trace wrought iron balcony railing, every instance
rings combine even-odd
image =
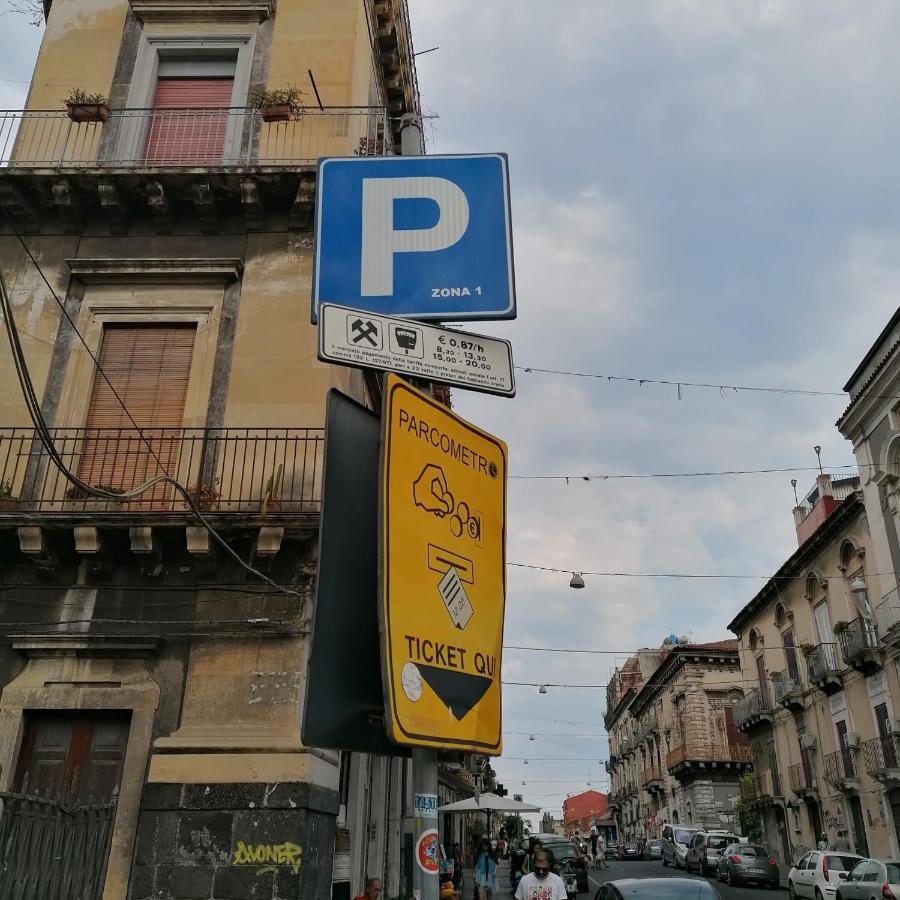
[[[816,681],[827,675],[839,673],[843,667],[839,660],[836,643],[820,643],[814,647],[807,657],[808,674],[811,681]]]
[[[871,661],[875,658],[881,656],[877,652],[879,648],[879,642],[875,624],[871,618],[859,617],[850,622],[838,635],[843,659],[847,664],[859,668],[866,660]]]
[[[789,771],[789,779],[791,790],[798,795],[815,791],[817,790],[817,785],[815,775],[811,767],[807,768],[801,763],[797,763],[790,766]]]
[[[652,765],[642,771],[641,776],[641,783],[644,787],[653,782],[662,782],[662,777],[661,770],[659,766]]]
[[[879,736],[864,742],[862,746],[864,762],[867,772],[876,777],[883,776],[890,770],[900,770],[900,742],[897,735],[889,734]]]
[[[900,623],[900,591],[894,587],[875,608],[875,614],[878,631],[886,640],[895,641],[900,637],[900,629],[894,630]]]
[[[768,690],[762,692],[757,688],[753,688],[733,705],[733,719],[736,727],[740,728],[745,725],[751,724],[754,720],[758,721],[766,717],[771,717],[774,713],[773,706]]]
[[[673,749],[666,755],[666,767],[670,769],[683,762],[738,762],[747,763],[752,762],[752,751],[750,747],[739,744],[734,744],[726,746],[703,742],[689,742]]]
[[[82,428],[51,430],[54,447],[66,466],[88,484],[117,492],[127,492],[166,473],[185,487],[199,508],[212,514],[273,515],[294,517],[316,515],[320,510],[324,428],[231,428],[209,429],[173,428]],[[94,514],[135,516],[190,513],[190,508],[184,497],[169,483],[159,482],[137,497],[120,501],[95,498],[72,486],[53,462],[33,428],[0,428],[0,516],[39,514],[68,515]]]
[[[854,781],[858,778],[857,767],[852,751],[848,748],[842,748],[824,756],[824,769],[826,780],[833,785],[839,785],[850,781]]]
[[[775,703],[784,703],[789,701],[792,696],[802,695],[804,689],[802,682],[791,677],[786,673],[779,673],[779,677],[776,678],[773,672],[772,681]]]
[[[0,110],[0,167],[56,168],[126,168],[281,167],[315,163],[322,156],[381,156],[394,154],[390,123],[385,108],[352,107],[304,110],[285,122],[265,122],[258,109],[234,107],[182,109],[113,109],[106,121],[74,122],[64,110]]]

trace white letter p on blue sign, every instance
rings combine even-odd
[[[323,158],[318,165],[315,258],[312,297],[312,322],[316,322],[319,302],[329,302],[376,313],[424,319],[452,320],[516,318],[516,309],[507,158],[502,153],[443,157]]]

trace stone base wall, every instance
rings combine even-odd
[[[337,793],[313,784],[295,782],[274,784],[146,784],[144,789],[128,900],[325,900],[331,897],[333,848],[339,799]]]

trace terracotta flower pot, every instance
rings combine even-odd
[[[72,121],[77,123],[100,122],[105,122],[109,119],[110,111],[107,104],[67,104],[67,114]]]
[[[293,107],[288,103],[265,106],[260,107],[261,118],[266,122],[276,122],[289,121],[293,115]]]

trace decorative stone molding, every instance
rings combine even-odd
[[[228,283],[239,279],[243,271],[243,262],[236,258],[188,258],[90,258],[66,259],[72,276],[84,282],[118,282],[132,284],[137,280],[147,281],[163,280],[167,282],[188,281],[193,284],[203,281],[211,283]]]
[[[136,18],[142,22],[158,22],[211,21],[218,22],[251,21],[262,22],[275,14],[276,0],[130,0],[130,4]]]

